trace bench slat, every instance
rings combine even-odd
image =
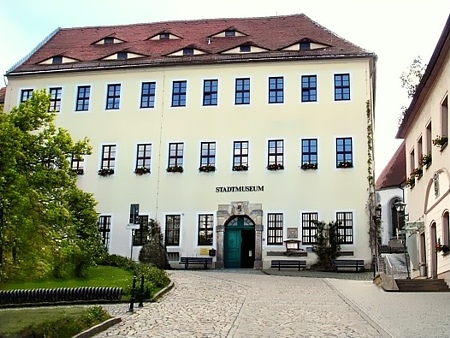
[[[271,263],[271,268],[278,268],[279,272],[281,268],[298,268],[298,272],[299,270],[300,272],[301,268],[306,268],[306,261],[304,260],[272,260]]]
[[[183,264],[185,264],[185,269],[188,269],[189,264],[200,264],[204,265],[204,268],[207,269],[207,265],[210,264],[212,264],[212,257],[181,257],[180,259],[180,263]]]

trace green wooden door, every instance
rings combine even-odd
[[[241,244],[242,240],[241,235],[241,229],[237,228],[226,229],[225,236],[225,247],[224,264],[225,268],[241,268]]]

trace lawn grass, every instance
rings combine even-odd
[[[58,288],[67,287],[71,288],[78,287],[121,287],[125,290],[129,289],[132,283],[133,277],[133,273],[129,271],[116,267],[106,266],[93,266],[88,269],[86,278],[78,279],[52,279],[14,283],[0,284],[0,289],[6,290],[15,289],[25,289],[48,288]]]

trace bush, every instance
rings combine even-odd
[[[20,337],[29,337],[38,338],[42,337],[51,338],[59,338],[72,337],[77,334],[112,317],[100,306],[94,306],[86,309],[79,317],[65,316],[63,315],[53,319],[37,324],[30,325],[20,332]]]
[[[144,298],[148,299],[158,290],[168,285],[170,281],[166,271],[160,269],[155,266],[147,264],[141,264],[134,261],[128,258],[122,256],[116,255],[109,255],[98,264],[104,265],[118,267],[132,272],[138,278],[136,287],[138,290],[140,281],[140,276],[144,275],[145,287]],[[131,289],[131,285],[124,290],[124,294],[130,294]]]

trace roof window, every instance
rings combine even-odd
[[[236,36],[236,31],[234,30],[225,30],[225,37],[232,37]]]
[[[311,44],[308,40],[307,42],[300,42],[300,50],[310,50],[311,48]]]

